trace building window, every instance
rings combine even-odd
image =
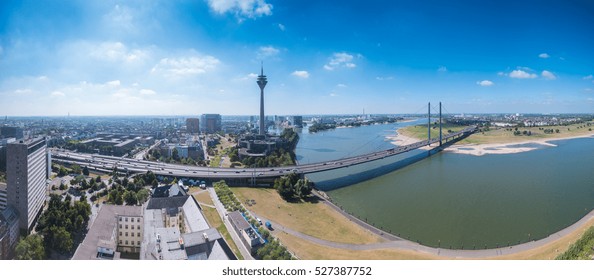
[[[119,217],[119,221],[121,222],[122,221],[122,217]]]
[[[119,228],[122,229],[122,225],[120,223]]]
[[[141,223],[140,222],[140,218],[137,218],[137,222]]]
[[[125,229],[128,229],[128,225],[125,225]]]
[[[137,244],[139,247],[141,242],[139,240],[138,242],[137,240]]]
[[[126,240],[125,243],[125,245],[128,245],[128,240]]]
[[[125,236],[128,237],[128,232],[127,233],[126,231]]]
[[[126,216],[125,221],[126,222],[128,222],[128,218]]]
[[[131,225],[131,229],[134,229],[136,227],[133,225]]]
[[[139,233],[138,231],[137,236],[140,237],[141,235],[140,231]]]
[[[120,230],[119,235],[122,236],[122,232]]]
[[[122,244],[122,240],[119,240],[119,244]]]

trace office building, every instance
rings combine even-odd
[[[0,129],[0,138],[11,138],[22,139],[23,137],[23,132],[22,128],[18,127],[5,126],[1,126]]]
[[[7,145],[7,177],[7,200],[8,206],[12,206],[19,214],[19,226],[22,232],[29,233],[42,211],[46,197],[47,161],[46,141],[43,137],[31,140],[14,142]]]
[[[221,115],[219,114],[202,114],[200,123],[202,124],[201,128],[202,132],[209,133],[214,133],[218,132],[222,130],[222,122]]]
[[[187,132],[190,133],[195,134],[199,133],[200,129],[200,120],[197,118],[187,118],[186,121]]]

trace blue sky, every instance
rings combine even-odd
[[[449,113],[594,113],[594,2],[573,0],[547,1],[314,1],[248,0],[124,1],[4,1],[0,3],[0,115],[133,115],[197,115],[205,113],[256,115],[259,111],[259,89],[255,81],[262,60],[269,82],[265,91],[266,113],[281,115],[305,114],[392,113],[422,113],[427,102],[442,102]]]

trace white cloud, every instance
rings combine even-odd
[[[309,77],[309,73],[307,71],[301,70],[296,70],[298,71],[294,71],[291,75],[301,78],[307,78]]]
[[[286,29],[284,25],[279,23],[278,26],[278,27],[281,31],[285,31],[285,29]]]
[[[338,86],[336,87],[340,87],[344,88],[348,87],[344,84],[340,83],[336,85]]]
[[[259,75],[255,73],[252,73],[248,74],[246,78],[251,79],[256,79],[258,76]]]
[[[173,58],[165,58],[161,59],[159,63],[152,68],[151,73],[162,73],[168,77],[181,77],[195,75],[199,74],[203,74],[210,70],[214,69],[220,62],[216,57],[206,55],[208,56],[197,56]]]
[[[503,72],[498,72],[497,75],[500,76],[507,76],[507,74]]]
[[[113,80],[115,81],[110,81],[105,84],[108,86],[113,87],[117,87],[121,85],[121,82],[118,80]]]
[[[260,59],[262,59],[275,56],[280,53],[280,50],[271,46],[262,46],[264,47],[260,47],[258,53],[257,57]]]
[[[492,81],[488,80],[484,80],[480,81],[477,81],[477,83],[478,85],[488,87],[488,86],[492,86],[495,84]]]
[[[134,18],[132,14],[132,10],[125,6],[121,6],[116,4],[112,10],[107,14],[103,15],[103,19],[109,27],[114,27],[118,29],[122,29],[129,32],[137,30],[133,23]]]
[[[20,95],[25,94],[29,94],[33,92],[31,89],[18,89],[14,90],[14,93]]]
[[[555,80],[557,78],[552,72],[545,70],[543,70],[541,74],[541,76],[548,80]]]
[[[142,89],[138,92],[142,95],[155,95],[156,93],[155,91],[148,89]]]
[[[376,80],[382,81],[387,80],[392,80],[395,78],[391,76],[383,77],[378,76],[377,78],[376,76]]]
[[[333,92],[328,95],[331,97],[335,97],[340,96],[336,93]]]
[[[342,53],[334,53],[332,57],[330,59],[329,63],[324,65],[324,69],[328,70],[330,71],[340,67],[347,68],[355,68],[356,64],[352,62],[354,57],[354,56],[345,52],[340,52]],[[360,55],[356,56],[360,58]]]
[[[447,72],[448,71],[446,67],[444,66],[440,66],[437,71],[440,72]]]
[[[53,97],[64,97],[65,95],[66,94],[60,91],[54,91],[50,94],[52,98]]]
[[[209,7],[215,12],[219,14],[223,14],[228,12],[234,14],[240,21],[245,18],[249,18],[253,19],[264,16],[268,16],[272,14],[272,10],[273,6],[264,0],[207,0]]]
[[[546,53],[541,53],[540,55],[539,53],[539,58],[544,58],[545,59],[550,57],[551,56]]]
[[[126,45],[120,42],[103,42],[97,46],[93,46],[90,51],[90,56],[95,58],[101,60],[116,62],[133,62],[142,61],[148,56],[148,52],[144,50],[135,49],[129,50]]]
[[[590,75],[583,77],[584,80],[592,80],[594,77],[591,73]]]
[[[523,70],[513,70],[513,71],[509,73],[509,77],[513,78],[522,79],[532,79],[537,77],[537,75],[533,73],[529,73]]]

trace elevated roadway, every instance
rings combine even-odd
[[[301,175],[332,170],[370,162],[404,153],[440,142],[440,138],[433,138],[429,140],[424,140],[412,144],[357,156],[322,162],[300,165],[266,168],[219,168],[183,165],[109,156],[94,154],[88,154],[52,149],[52,161],[69,164],[77,164],[81,166],[86,166],[91,170],[106,172],[112,172],[116,167],[119,172],[136,173],[144,173],[150,170],[157,175],[181,177],[200,178],[215,180],[219,179],[258,180],[265,178],[272,179],[279,177],[291,172]],[[452,142],[466,137],[477,130],[477,126],[471,126],[459,131],[442,136],[444,142]]]

